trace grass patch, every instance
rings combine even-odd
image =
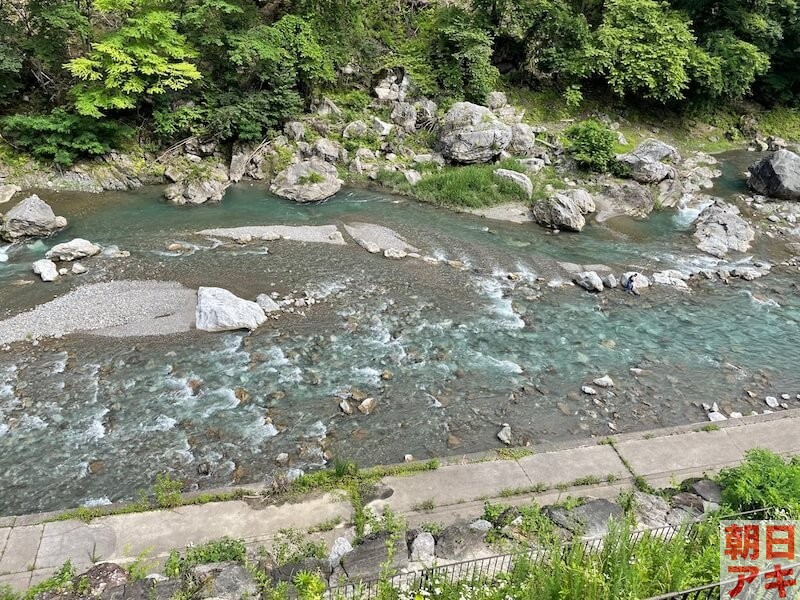
[[[525,172],[516,160],[510,159],[497,164],[454,166],[446,166],[439,171],[428,175],[411,189],[412,196],[434,204],[478,208],[511,202],[526,202],[528,199],[520,187],[509,181],[494,176],[493,171],[498,168]]]
[[[572,481],[570,485],[574,487],[586,486],[593,485],[599,485],[602,481],[600,477],[594,475],[590,475],[584,477],[578,478]]]
[[[224,538],[188,548],[183,556],[176,550],[172,550],[165,564],[165,575],[169,577],[176,577],[183,574],[190,568],[197,565],[229,561],[244,561],[246,556],[246,550],[243,539]]]
[[[539,483],[532,486],[527,486],[511,488],[504,488],[499,493],[499,497],[511,497],[528,494],[537,493],[542,493],[548,490],[550,488],[545,484]]]
[[[342,523],[342,519],[339,517],[332,517],[332,518],[322,522],[314,526],[311,527],[306,531],[310,534],[321,532],[333,531],[338,525]]]
[[[411,510],[415,512],[430,512],[434,510],[435,506],[435,502],[433,498],[430,498],[426,500],[412,506]]]
[[[499,458],[503,460],[517,460],[535,454],[531,449],[520,447],[518,448],[497,448],[495,451]]]
[[[779,107],[766,111],[758,116],[759,127],[762,133],[769,136],[783,137],[788,141],[795,141],[800,140],[800,110],[791,108]]]
[[[159,504],[155,497],[151,498],[147,496],[146,492],[141,491],[137,500],[130,503],[109,506],[87,507],[80,507],[64,511],[44,521],[49,522],[71,520],[77,520],[88,523],[97,518],[114,515],[138,513],[162,509],[166,507]],[[237,488],[232,490],[204,493],[192,497],[161,496],[161,502],[168,498],[176,503],[169,507],[196,505],[201,505],[213,502],[221,502],[238,500],[255,492],[241,488]]]
[[[719,425],[713,424],[707,424],[700,428],[700,431],[707,432],[717,431],[721,429],[720,428]]]

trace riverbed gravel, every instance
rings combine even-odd
[[[122,337],[149,335],[163,335],[187,331],[193,326],[197,292],[176,282],[118,280],[81,286],[54,300],[0,322],[0,344],[85,332]]]

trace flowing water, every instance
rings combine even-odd
[[[275,456],[287,451],[292,468],[312,469],[326,465],[325,454],[370,464],[477,451],[498,446],[499,424],[511,423],[516,442],[536,444],[705,420],[702,402],[717,402],[724,411],[763,411],[765,395],[800,394],[800,301],[797,294],[798,274],[779,268],[756,282],[704,282],[688,293],[657,286],[638,298],[617,291],[596,295],[554,284],[569,275],[556,263],[607,264],[616,270],[700,269],[718,262],[694,249],[686,216],[665,210],[644,221],[617,219],[575,235],[554,235],[534,225],[490,221],[368,191],[346,190],[322,205],[303,206],[270,196],[262,187],[243,185],[230,189],[222,205],[179,209],[159,201],[160,189],[98,195],[42,194],[71,224],[67,231],[52,239],[2,250],[8,261],[0,263],[0,319],[31,308],[79,284],[115,278],[176,280],[188,286],[222,286],[247,299],[262,293],[296,294],[307,291],[324,301],[268,322],[254,334],[193,332],[160,337],[111,339],[85,335],[15,345],[0,354],[0,515],[128,499],[151,484],[156,473],[169,470],[192,489],[261,481],[276,471]],[[366,253],[347,238],[347,247],[280,241],[238,245],[195,235],[202,228],[261,224],[334,224],[372,222],[394,229],[425,254],[464,262],[466,269],[409,259],[394,261]],[[18,285],[32,278],[29,265],[52,245],[77,236],[132,252],[128,259],[93,258],[83,261],[90,273],[49,284]],[[354,388],[378,400],[374,414],[342,415],[337,403]],[[580,386],[608,373],[617,385],[600,399],[581,395]],[[737,157],[730,157],[718,194],[739,192]],[[751,256],[781,260],[782,247],[758,242]],[[166,245],[179,240],[193,245],[190,253],[167,252]]]

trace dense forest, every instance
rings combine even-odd
[[[470,0],[457,3],[419,0],[0,0],[0,131],[6,143],[45,159],[68,165],[80,155],[100,154],[131,139],[161,147],[191,134],[231,142],[260,141],[284,121],[307,108],[320,93],[335,93],[353,106],[370,100],[363,92],[385,69],[403,66],[421,93],[445,102],[462,99],[481,102],[502,78],[507,85],[557,91],[568,105],[579,106],[587,93],[603,93],[632,104],[681,110],[696,106],[727,105],[747,97],[767,105],[796,106],[800,90],[800,8],[795,0]]]

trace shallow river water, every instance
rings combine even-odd
[[[0,264],[0,319],[19,313],[83,283],[120,278],[174,280],[191,287],[216,285],[253,300],[258,293],[294,294],[308,291],[324,301],[268,322],[254,334],[192,332],[161,337],[113,339],[83,335],[12,346],[0,354],[0,515],[128,499],[165,470],[186,481],[187,489],[262,481],[276,470],[275,456],[287,451],[293,468],[312,469],[325,465],[324,451],[363,465],[484,450],[501,445],[495,437],[502,423],[511,423],[516,443],[541,443],[706,420],[701,403],[717,402],[724,411],[763,411],[765,395],[800,394],[800,301],[797,294],[798,274],[778,269],[756,282],[704,282],[686,293],[659,286],[636,298],[618,290],[594,296],[573,287],[551,287],[547,283],[570,277],[557,263],[607,264],[616,270],[700,269],[717,263],[694,248],[686,215],[663,210],[645,221],[617,219],[575,235],[553,235],[535,225],[494,222],[364,190],[345,190],[324,204],[305,206],[274,198],[257,185],[232,187],[221,205],[182,209],[159,202],[160,189],[101,195],[41,194],[71,222],[67,231],[52,239],[6,250],[9,260]],[[392,228],[426,255],[464,261],[465,270],[411,259],[395,261],[365,252],[346,236],[347,246],[279,241],[239,245],[194,234],[203,228],[261,224],[336,224],[371,222]],[[33,278],[29,265],[52,245],[75,237],[131,251],[128,259],[93,258],[83,261],[90,273],[51,284],[18,285]],[[378,400],[374,414],[343,416],[337,405],[354,388]],[[581,386],[608,373],[617,387],[595,399],[581,394]],[[758,242],[751,254],[730,257],[745,262],[751,257],[781,260],[780,250]],[[731,161],[718,193],[738,192],[738,165]],[[166,245],[179,240],[196,246],[190,255],[166,252]]]

